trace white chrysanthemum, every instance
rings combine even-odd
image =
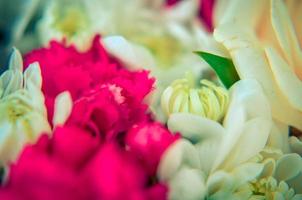
[[[7,164],[10,162],[15,160],[25,144],[35,142],[39,135],[43,133],[50,133],[51,129],[47,119],[46,109],[44,103],[44,97],[41,91],[41,86],[42,82],[40,68],[38,63],[33,63],[23,72],[23,65],[21,56],[15,48],[10,60],[9,69],[1,75],[0,80],[0,165],[2,166]]]
[[[35,143],[41,134],[50,134],[52,130],[47,118],[47,111],[44,102],[44,96],[41,90],[42,82],[40,67],[38,63],[31,63],[23,74],[23,63],[22,58],[18,50],[14,49],[10,60],[9,69],[0,76],[0,167],[6,167],[17,159],[22,150],[25,145]],[[68,92],[64,92],[55,97],[54,114],[52,122],[53,127],[59,126],[64,124],[70,115],[72,108],[72,100],[70,95]]]
[[[274,149],[266,148],[261,152],[257,155],[255,161],[264,164],[263,170],[257,179],[251,181],[248,185],[249,189],[252,194],[251,199],[259,199],[272,200],[276,199],[297,200],[302,198],[302,158],[297,154],[284,154],[278,149]]]
[[[170,187],[169,194],[171,199],[201,199],[206,196],[210,199],[219,199],[219,197],[226,199],[244,199],[251,194],[251,191],[243,187],[250,181],[258,177],[263,169],[263,164],[249,161],[263,149],[266,143],[271,130],[272,123],[270,106],[259,84],[253,80],[241,80],[232,86],[230,93],[230,103],[222,125],[217,122],[195,114],[185,113],[181,113],[171,114],[168,120],[168,128],[173,132],[180,132],[185,139],[179,141],[172,145],[165,153],[160,163],[158,174],[161,180],[166,181]],[[195,183],[192,186],[191,181]]]

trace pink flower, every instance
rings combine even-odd
[[[74,102],[74,106],[70,117],[66,124],[74,125],[86,129],[95,135],[99,135],[104,140],[110,140],[118,136],[118,134],[126,132],[133,124],[148,120],[148,115],[145,114],[147,106],[141,103],[143,96],[134,98],[132,91],[127,91],[126,87],[121,87],[116,84],[123,85],[117,82],[118,83],[102,85],[97,89],[91,90]],[[138,91],[137,95],[139,95]]]
[[[40,63],[41,67],[43,82],[42,89],[45,96],[49,115],[49,119],[52,119],[54,99],[58,94],[66,90],[70,92],[74,102],[86,96],[90,90],[98,89],[107,85],[110,91],[112,87],[117,86],[121,90],[121,94],[125,100],[125,104],[128,104],[130,110],[131,109],[136,110],[136,107],[130,107],[133,106],[142,106],[141,102],[145,96],[149,93],[153,86],[154,80],[148,77],[148,72],[144,71],[130,72],[120,66],[116,61],[112,60],[104,49],[100,42],[100,37],[96,36],[90,49],[85,52],[80,52],[73,46],[67,46],[64,42],[60,43],[55,41],[51,41],[49,48],[43,48],[35,50],[25,56],[25,66],[37,60]],[[117,91],[113,90],[112,92],[114,96]]]
[[[41,66],[43,81],[42,89],[45,96],[49,115],[49,119],[52,119],[53,107],[55,97],[60,93],[66,90],[70,92],[74,102],[73,111],[67,123],[82,128],[89,131],[93,134],[101,135],[102,139],[110,139],[127,130],[134,124],[145,120],[148,116],[145,115],[147,107],[143,102],[143,100],[153,87],[154,79],[149,78],[149,73],[145,71],[130,72],[123,68],[115,61],[110,59],[100,42],[99,36],[96,36],[90,49],[86,52],[79,52],[72,46],[66,47],[65,43],[51,42],[49,48],[42,48],[33,51],[26,56],[25,62],[30,63],[34,61],[39,61]]]
[[[208,31],[212,32],[214,27],[213,26],[213,12],[215,0],[201,0],[200,7],[198,15],[199,17],[204,23],[205,24]]]
[[[108,56],[99,41],[99,37],[96,37],[91,48],[86,52],[82,53],[77,51],[73,46],[66,47],[64,43],[52,42],[49,47],[36,50],[26,56],[26,64],[38,60],[41,66],[43,81],[43,89],[50,118],[52,118],[54,99],[58,94],[66,90],[70,92],[73,100],[72,112],[64,126],[55,128],[51,137],[43,135],[36,144],[27,146],[23,151],[16,163],[11,166],[8,181],[0,190],[0,199],[15,200],[23,199],[40,200],[82,200],[86,199],[97,200],[113,200],[118,199],[141,200],[166,199],[167,187],[157,181],[155,173],[162,154],[178,137],[173,135],[164,127],[157,123],[150,122],[150,117],[146,113],[147,106],[142,102],[152,88],[154,81],[146,71],[130,72],[123,68]]]
[[[152,177],[147,174],[143,165],[141,165],[135,154],[124,149],[113,142],[108,142],[102,145],[98,137],[92,135],[85,131],[73,126],[60,127],[55,130],[53,138],[49,138],[45,134],[41,137],[37,144],[26,147],[17,163],[12,166],[7,184],[0,189],[0,199],[11,200],[27,199],[36,200],[49,200],[53,199],[60,200],[84,200],[88,199],[95,200],[134,199],[132,200],[155,199],[166,199],[167,190],[166,186],[155,182],[151,182]]]
[[[88,167],[89,167],[87,171],[90,185],[89,184],[90,191],[94,196],[98,196],[108,200],[113,199],[144,199],[144,184],[147,183],[147,178],[145,174],[143,169],[138,165],[133,157],[130,156],[132,155],[122,151],[112,144],[109,144],[104,146],[94,158]]]
[[[0,190],[0,199],[14,200],[17,199],[30,199],[35,200],[42,199],[49,200],[54,199],[61,200],[82,199],[82,190],[80,182],[78,179],[80,175],[77,175],[76,166],[70,167],[69,162],[78,155],[70,155],[72,157],[65,161],[61,158],[65,156],[55,152],[59,151],[61,150],[54,147],[55,142],[49,139],[48,136],[44,135],[40,139],[37,144],[25,148],[20,158],[16,164],[12,166],[10,171],[9,180],[6,186]],[[81,135],[81,132],[75,132],[75,130],[65,129],[66,131],[66,138],[70,138],[68,132],[77,135]],[[64,148],[67,149],[68,145]],[[58,130],[59,133],[62,130]],[[70,139],[73,140],[72,136]]]
[[[179,0],[166,0],[167,5],[171,6],[177,3]]]
[[[141,161],[150,175],[154,175],[155,173],[161,157],[165,150],[174,142],[179,139],[179,135],[174,135],[159,123],[152,123],[144,123],[135,126],[131,129],[129,131],[126,138],[126,143],[128,146],[130,151],[138,157]]]

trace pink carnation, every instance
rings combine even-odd
[[[43,81],[42,89],[46,98],[46,103],[48,110],[50,119],[52,119],[54,99],[58,94],[66,90],[70,92],[74,102],[86,96],[88,91],[98,89],[107,85],[112,86],[114,85],[120,87],[122,95],[125,99],[125,104],[128,104],[130,110],[134,110],[138,109],[134,106],[142,106],[141,102],[145,96],[149,93],[153,86],[154,80],[148,77],[148,72],[144,71],[130,72],[123,68],[115,61],[110,58],[100,42],[100,37],[96,36],[90,49],[85,52],[80,52],[73,46],[66,46],[65,42],[60,43],[55,41],[50,42],[49,48],[43,48],[35,50],[25,56],[25,66],[27,66],[31,63],[37,61],[40,63]]]
[[[72,113],[67,122],[67,124],[75,125],[87,130],[93,134],[98,135],[104,140],[109,140],[116,137],[120,133],[127,131],[133,124],[146,120],[148,116],[145,114],[146,106],[144,105],[130,94],[122,88],[116,85],[107,84],[101,86],[97,89],[90,91],[82,97],[75,101]]]
[[[136,155],[141,161],[145,167],[148,172],[152,175],[156,174],[155,173],[161,157],[165,150],[174,142],[179,138],[179,135],[174,135],[168,131],[165,127],[158,123],[144,123],[135,126],[127,133],[126,143],[128,146],[130,151]]]
[[[26,147],[15,164],[11,166],[8,181],[0,190],[0,199],[13,200],[26,199],[37,200],[41,199],[48,200],[82,200],[86,199],[97,200],[125,199],[141,200],[166,199],[167,187],[157,181],[155,174],[163,152],[179,137],[171,134],[162,124],[150,122],[150,118],[146,113],[147,105],[143,104],[143,100],[153,87],[154,80],[150,78],[147,71],[130,72],[123,68],[116,62],[109,58],[99,41],[99,37],[96,37],[90,50],[83,53],[79,52],[72,46],[66,47],[64,43],[52,42],[49,47],[36,50],[26,56],[26,65],[34,61],[40,61],[43,80],[43,91],[45,95],[47,108],[52,118],[54,98],[60,93],[67,90],[71,93],[73,101],[72,113],[63,127],[56,127],[50,139],[47,135],[42,135],[37,143]]]
[[[143,100],[153,87],[154,79],[150,78],[147,71],[130,72],[123,68],[115,61],[110,59],[100,42],[99,36],[96,36],[91,47],[88,51],[83,53],[78,51],[72,46],[67,47],[64,43],[51,42],[49,48],[43,48],[35,50],[27,55],[25,61],[26,65],[37,60],[41,66],[43,81],[42,89],[44,93],[50,120],[52,117],[54,100],[57,95],[66,90],[70,92],[74,102],[74,106],[72,114],[67,124],[73,124],[90,131],[94,134],[101,134],[101,137],[106,139],[114,137],[119,133],[124,132],[135,123],[139,123],[147,118],[145,114],[147,106],[143,104]]]
[[[113,142],[107,143],[100,145],[100,140],[96,137],[76,127],[69,126],[57,128],[52,139],[45,135],[41,137],[37,144],[26,147],[16,164],[11,167],[8,183],[0,189],[0,199],[13,200],[25,199],[38,200],[50,200],[54,199],[59,200],[84,200],[89,199],[94,200],[129,199],[137,200],[150,199],[166,199],[167,187],[158,183],[150,182],[151,178],[145,171],[144,166],[142,166],[136,156],[130,152],[125,150]]]

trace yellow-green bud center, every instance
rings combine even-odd
[[[164,113],[168,116],[173,113],[190,113],[202,116],[217,121],[221,120],[224,116],[228,105],[229,99],[228,91],[224,87],[217,86],[213,83],[207,80],[200,80],[201,85],[199,87],[195,87],[193,74],[187,74],[186,77],[187,78],[175,80],[168,88],[166,88],[162,95],[161,102]]]

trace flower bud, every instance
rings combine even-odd
[[[229,95],[227,90],[222,87],[218,86],[211,82],[207,80],[200,80],[201,86],[195,87],[193,74],[186,74],[186,78],[175,80],[163,93],[161,99],[161,103],[163,111],[168,116],[173,113],[191,113],[217,121],[220,121],[224,116],[228,105],[229,99]]]

